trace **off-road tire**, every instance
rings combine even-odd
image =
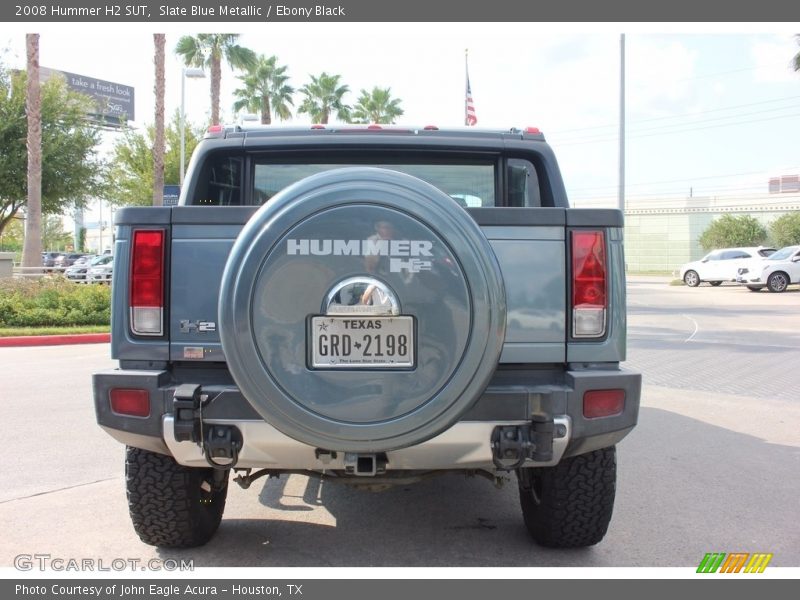
[[[167,548],[189,548],[203,545],[211,539],[218,528],[223,514],[227,492],[228,478],[226,472],[224,479],[213,488],[214,469],[192,468],[179,465],[171,457],[128,446],[126,454],[126,482],[129,510],[135,531],[143,542],[150,545]]]
[[[606,533],[612,514],[615,495],[616,469],[615,447],[609,447],[562,460],[557,466],[542,468],[529,468],[527,473],[520,473],[520,500],[525,524],[533,539],[540,545],[548,547],[565,548],[583,547],[593,545],[601,541]],[[530,483],[530,488],[524,483],[527,478]]]

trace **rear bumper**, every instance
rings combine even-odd
[[[641,375],[621,368],[576,370],[518,368],[498,371],[479,400],[457,423],[433,438],[411,447],[387,451],[387,470],[483,469],[493,471],[491,432],[498,426],[526,425],[533,415],[545,416],[554,423],[552,458],[539,461],[526,460],[525,466],[550,466],[567,457],[614,445],[626,436],[637,423],[641,389]],[[230,381],[226,370],[220,369],[216,377],[204,371],[193,377],[191,372],[128,370],[115,369],[94,374],[94,400],[98,423],[113,437],[122,443],[173,456],[179,463],[189,466],[207,466],[197,443],[175,440],[173,398],[178,385],[189,382],[198,383],[211,400],[203,408],[203,423],[234,426],[241,432],[243,443],[237,466],[281,470],[316,470],[341,468],[342,453],[336,458],[321,456],[317,449],[286,436],[264,421]],[[624,390],[625,400],[623,411],[615,415],[590,419],[583,417],[583,397],[588,390]],[[150,399],[150,414],[144,418],[114,414],[110,405],[110,390],[115,388],[146,390]]]

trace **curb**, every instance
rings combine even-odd
[[[0,347],[22,347],[64,345],[79,344],[110,343],[110,333],[95,333],[93,334],[49,335],[35,336],[22,336],[0,337]]]

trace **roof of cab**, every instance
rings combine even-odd
[[[480,138],[485,139],[503,140],[512,139],[545,141],[544,134],[538,129],[531,126],[523,129],[513,128],[503,130],[495,129],[477,129],[473,127],[441,128],[431,125],[416,127],[393,125],[354,125],[350,124],[334,125],[314,125],[303,127],[294,127],[246,124],[230,126],[211,126],[205,136],[206,139],[258,138],[285,137],[343,137],[353,135],[363,136],[416,137],[476,139]]]

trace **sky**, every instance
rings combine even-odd
[[[167,113],[179,110],[181,63],[173,51],[180,35],[214,31],[242,33],[239,43],[288,65],[289,83],[298,89],[320,71],[339,74],[352,91],[345,99],[354,104],[360,90],[389,86],[406,111],[398,123],[412,125],[462,126],[464,117],[465,49],[469,49],[469,74],[479,127],[504,129],[531,126],[540,128],[556,152],[572,204],[605,198],[614,206],[618,191],[619,153],[620,33],[625,33],[626,77],[626,196],[640,198],[738,195],[766,191],[769,176],[800,173],[800,75],[790,68],[791,58],[800,48],[794,37],[800,24],[761,24],[750,27],[697,25],[489,23],[485,24],[371,23],[241,23],[216,28],[211,24],[105,24],[35,25],[41,36],[40,65],[135,87],[135,128],[153,123],[153,32],[167,32]],[[207,79],[186,79],[186,113],[191,122],[203,124],[209,115],[209,83]],[[7,48],[4,61],[12,67],[24,67],[24,34],[33,28],[13,23],[0,32],[0,47]],[[234,122],[232,93],[240,81],[225,67],[222,82],[222,109],[225,122]],[[304,126],[310,121],[302,114],[285,123]],[[117,134],[106,135],[108,148]]]

